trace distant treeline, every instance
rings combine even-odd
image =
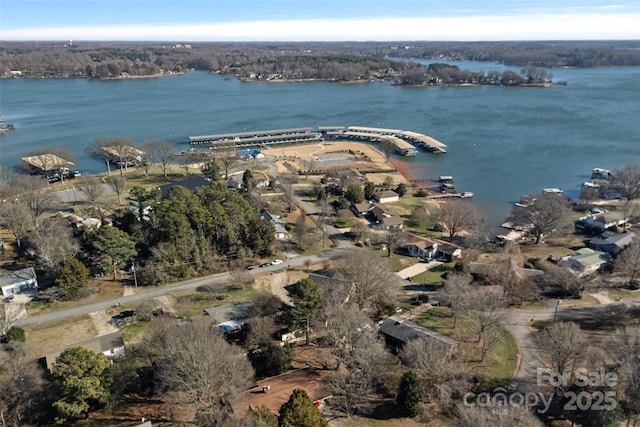
[[[120,78],[184,72],[190,70],[204,70],[248,80],[322,80],[343,82],[377,80],[389,80],[408,85],[435,84],[504,84],[517,85],[543,82],[550,77],[538,69],[569,66],[582,67],[625,65],[640,65],[640,42],[547,42],[441,43],[414,42],[405,44],[390,43],[226,43],[167,44],[137,43],[77,43],[73,45],[54,43],[3,43],[0,47],[0,76],[45,77]],[[470,60],[498,62],[523,67],[521,74],[510,72],[473,73],[443,65],[449,60]],[[440,64],[427,68],[410,61],[411,58],[434,60]]]

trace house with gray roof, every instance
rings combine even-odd
[[[597,271],[612,260],[612,256],[608,253],[587,248],[582,248],[577,251],[576,255],[562,258],[558,263],[558,266],[562,267],[569,268],[581,276],[593,273]]]
[[[158,187],[158,188],[163,194],[167,194],[170,189],[177,186],[181,186],[185,188],[190,191],[192,191],[196,188],[201,186],[208,187],[212,184],[205,177],[195,175],[188,178],[178,181],[166,184]]]
[[[36,273],[33,267],[30,267],[19,270],[13,271],[0,275],[0,287],[1,295],[6,296],[17,294],[25,294],[33,297],[37,295],[38,291],[38,285]]]
[[[591,249],[605,252],[614,256],[631,243],[636,236],[634,232],[618,233],[606,231],[599,236],[590,240],[588,245]]]
[[[286,228],[284,220],[278,215],[274,215],[267,211],[263,211],[260,218],[264,221],[269,222],[274,226],[275,230],[275,235],[276,239],[280,240],[284,240],[289,239],[289,233]]]
[[[46,353],[45,357],[47,369],[50,371],[60,354],[64,351],[71,348],[80,347],[84,348],[98,354],[103,353],[110,361],[124,357],[125,351],[123,338],[119,331],[97,336],[93,338],[62,347]]]
[[[421,326],[413,322],[396,316],[392,316],[384,320],[378,327],[378,332],[384,336],[387,343],[397,354],[404,345],[413,340],[422,339],[428,342],[436,340],[447,345],[451,351],[457,346],[457,342],[453,339],[438,333],[430,329]]]

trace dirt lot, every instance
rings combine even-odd
[[[306,171],[308,167],[313,170],[336,168],[351,168],[363,170],[385,170],[394,169],[393,165],[387,162],[383,154],[376,149],[372,145],[354,142],[336,142],[323,144],[323,143],[263,149],[264,154],[276,158],[279,172],[285,173],[292,171],[284,165],[285,161],[289,164],[289,167],[297,170]]]
[[[270,409],[273,413],[277,413],[280,408],[290,397],[294,389],[298,388],[304,389],[313,401],[324,398],[328,396],[327,389],[325,383],[331,371],[310,369],[301,369],[260,381],[257,386],[241,394],[235,396],[230,399],[230,402],[235,414],[243,416],[252,408],[258,408],[263,405]],[[263,392],[263,386],[270,386],[268,392]]]

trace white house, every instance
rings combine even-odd
[[[35,271],[32,266],[24,269],[9,272],[0,276],[0,289],[3,296],[9,296],[15,294],[26,294],[34,296],[37,295],[38,289],[38,284]]]
[[[580,218],[576,225],[578,229],[589,227],[604,230],[616,226],[622,226],[627,223],[628,218],[626,218],[622,212],[605,212],[607,211],[601,213],[588,215]]]
[[[384,191],[378,192],[373,195],[374,200],[378,202],[379,203],[384,203],[395,202],[399,201],[399,194],[392,190],[386,190]]]
[[[120,331],[116,331],[111,333],[100,335],[90,339],[72,344],[46,353],[45,357],[47,369],[51,370],[57,359],[62,352],[70,348],[80,347],[85,348],[97,354],[103,353],[111,361],[124,357],[125,354],[124,341]]]
[[[268,222],[272,223],[275,229],[275,235],[276,239],[281,240],[285,240],[289,238],[289,234],[285,227],[284,221],[278,216],[272,214],[265,210],[261,215],[261,219]]]

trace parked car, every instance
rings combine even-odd
[[[270,263],[273,265],[278,265],[283,263],[283,260],[279,259],[277,259],[273,261]]]
[[[256,267],[252,265],[248,265],[246,268],[246,270],[252,270]]]
[[[261,264],[260,267],[261,268],[268,267],[272,265],[272,263],[263,263],[265,264]]]

